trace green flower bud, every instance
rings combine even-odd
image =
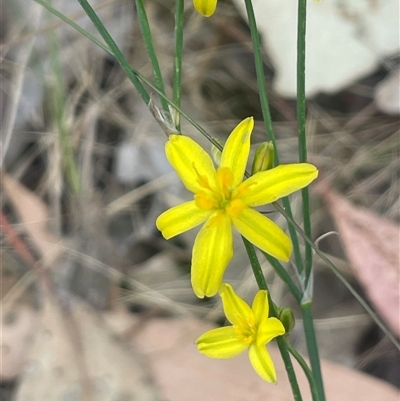
[[[251,174],[253,175],[258,172],[268,170],[274,167],[274,146],[272,141],[268,141],[261,144],[256,151],[255,156],[253,161],[252,170]]]
[[[213,144],[212,143],[211,150],[212,157],[217,166],[221,165],[220,164],[222,152]],[[216,139],[214,139],[215,141],[221,145],[222,148],[223,144],[220,140]]]
[[[291,309],[292,308],[284,307],[283,308],[279,308],[278,313],[278,317],[279,319],[282,323],[285,329],[285,334],[287,334],[291,331],[292,331],[295,325],[295,320],[293,312]]]

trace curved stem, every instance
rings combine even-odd
[[[301,355],[289,342],[285,337],[285,340],[286,346],[288,350],[297,361],[303,370],[308,380],[312,395],[312,397],[313,401],[319,401],[319,398],[314,378],[313,374],[307,363]]]
[[[376,323],[388,337],[400,352],[400,343],[371,308],[363,299],[337,268],[330,259],[326,257],[324,253],[319,249],[296,222],[288,216],[284,209],[278,203],[274,203],[275,208],[283,214],[287,220],[291,220],[291,224],[295,227],[296,231],[301,235],[305,242],[309,243],[314,251],[327,265],[342,282],[353,296],[354,296],[361,305]],[[301,303],[309,303],[308,299]]]
[[[32,0],[43,7],[51,13],[69,25],[84,36],[86,37],[98,46],[111,55],[113,54],[108,46],[103,43],[98,39],[87,31],[81,27],[72,20],[59,11],[55,9],[48,3],[43,0]]]

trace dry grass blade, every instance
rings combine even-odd
[[[125,210],[130,208],[134,203],[151,194],[155,193],[175,181],[176,177],[175,173],[169,173],[168,175],[162,176],[127,193],[115,200],[110,203],[107,207],[107,216],[113,216]]]

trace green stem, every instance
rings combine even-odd
[[[274,144],[275,150],[275,163],[279,164],[278,150],[276,144],[276,139],[272,127],[272,122],[266,95],[265,80],[258,33],[257,26],[251,0],[245,0],[246,7],[253,43],[255,58],[257,78],[260,95],[261,104],[267,132]],[[311,362],[312,370],[316,380],[318,393],[320,397],[320,401],[324,401],[324,394],[322,384],[322,378],[319,363],[318,349],[314,337],[312,341],[308,341],[309,350]],[[293,244],[296,263],[298,272],[302,273],[304,269],[297,234],[294,227],[288,220],[289,231]],[[286,197],[283,201],[284,208],[289,216],[292,217],[290,203]],[[312,259],[308,257],[307,262],[310,270]],[[305,124],[300,122],[298,126],[303,126],[305,133]],[[307,326],[309,330],[311,334],[311,328]],[[303,66],[304,64],[304,54],[303,56]],[[305,140],[302,145],[306,145]],[[308,209],[308,219],[310,218]],[[304,34],[305,32],[305,24],[304,26]],[[318,371],[313,371],[318,368]],[[303,101],[305,101],[303,95]]]
[[[285,269],[276,258],[274,258],[266,253],[262,252],[280,278],[283,280],[298,303],[300,304],[302,298],[302,294],[293,281]],[[248,241],[245,237],[241,236],[243,241],[250,260],[250,261],[256,281],[260,289],[267,289],[266,286],[267,286],[264,275],[260,266],[255,250],[254,245]]]
[[[298,20],[297,43],[297,116],[298,130],[299,152],[299,162],[307,162],[306,130],[305,128],[306,124],[306,108],[305,85],[305,62],[306,18],[306,0],[298,0]]]
[[[50,59],[51,65],[54,75],[54,84],[50,90],[52,100],[50,105],[55,124],[57,129],[62,156],[63,165],[65,169],[65,173],[70,191],[75,195],[79,194],[81,191],[81,183],[77,166],[74,157],[74,152],[69,133],[65,124],[65,115],[64,113],[66,101],[64,83],[62,70],[59,61],[59,54],[58,39],[57,35],[48,35],[50,50]]]
[[[306,22],[307,0],[298,0],[298,21],[297,44],[297,112],[298,126],[299,162],[307,162],[306,120],[305,72],[306,26]],[[312,299],[312,280],[310,281],[312,270],[312,261],[313,253],[310,245],[307,241],[305,245],[305,291],[309,302],[301,303],[301,307],[303,318],[303,323],[312,372],[314,377],[316,390],[320,401],[325,401],[325,395],[318,348],[313,319],[311,311]],[[311,223],[308,188],[302,189],[303,213],[303,218],[304,230],[307,237],[311,239]]]
[[[156,85],[161,92],[165,95],[166,93],[163,78],[154,46],[154,42],[152,36],[150,27],[146,11],[144,7],[143,0],[136,0],[136,7],[139,21],[145,45],[147,52],[149,56],[152,67]],[[160,100],[162,106],[165,111],[169,112],[168,104],[162,96]]]
[[[301,308],[306,341],[311,367],[312,372],[314,377],[316,387],[319,401],[325,401],[325,395],[319,354],[313,319],[311,309],[311,301],[310,303],[302,304]]]
[[[138,77],[138,74],[132,69],[120,50],[93,9],[90,5],[87,0],[78,0],[78,1],[86,13],[92,21],[98,31],[108,46],[112,54],[116,59],[141,96],[144,102],[148,105],[150,100],[150,96],[142,84]]]
[[[264,290],[268,291],[268,296],[270,308],[270,316],[276,317],[277,316],[274,303],[272,301],[270,293],[262,270],[255,249],[254,245],[242,236],[243,241],[246,249],[253,272],[256,279],[257,284],[260,290]],[[293,366],[288,350],[287,345],[282,335],[276,339],[285,367],[292,390],[295,401],[302,401],[302,398],[296,375]]]
[[[305,83],[305,61],[306,39],[306,22],[307,0],[299,0],[298,5],[298,21],[297,44],[297,112],[298,132],[299,154],[299,161],[303,163],[307,162],[306,120],[306,106]],[[309,200],[309,192],[308,188],[304,188],[301,192],[302,193],[303,209],[303,221],[305,233],[311,238],[311,224]],[[312,248],[306,243],[305,250],[305,288],[312,272],[312,261],[313,255]]]
[[[300,389],[291,359],[289,353],[290,352],[287,346],[287,344],[282,335],[276,339],[281,355],[288,377],[292,390],[293,395],[295,401],[302,401],[302,397]]]
[[[266,89],[263,60],[262,59],[261,48],[253,6],[251,0],[245,0],[246,11],[247,13],[253,46],[258,89],[259,89],[260,102],[267,136],[268,139],[272,140],[276,151],[277,149],[276,142],[276,137],[273,128],[268,98]],[[279,156],[277,151],[275,153],[275,164],[279,165]]]
[[[290,276],[286,270],[278,260],[270,255],[264,252],[262,252],[263,254],[274,269],[276,273],[285,283],[295,299],[298,303],[300,303],[302,298],[302,294],[301,292],[294,283]]]
[[[266,82],[264,72],[264,66],[262,58],[261,48],[255,15],[252,3],[252,0],[245,0],[245,4],[248,18],[252,41],[255,61],[255,66],[261,106],[267,138],[272,141],[275,149],[275,165],[279,165],[279,157],[275,133],[274,132],[266,88]],[[300,274],[303,269],[303,262],[301,256],[300,247],[295,229],[289,224],[288,226],[291,239],[293,244],[293,250],[297,268]],[[285,208],[290,215],[292,215],[290,203],[286,196],[282,201]]]
[[[301,355],[289,342],[287,338],[285,338],[286,346],[288,350],[297,361],[303,370],[308,380],[312,395],[312,397],[313,401],[319,401],[319,398],[313,374],[307,363]]]
[[[184,12],[184,0],[177,0],[175,8],[175,50],[174,65],[173,88],[173,103],[180,108],[181,104],[182,68],[182,60],[183,38]],[[178,114],[175,122],[177,130],[180,131],[180,115]]]
[[[296,266],[299,274],[303,273],[303,263],[301,255],[300,246],[295,228],[294,229],[293,225],[288,222],[288,224],[289,234],[293,244],[293,250],[295,261]],[[293,218],[293,216],[290,203],[288,197],[284,197],[283,199],[282,197],[282,203],[284,208],[289,216]]]
[[[268,290],[267,284],[257,256],[256,254],[254,245],[248,241],[245,237],[242,236],[242,238],[246,251],[248,255],[251,266],[258,286],[260,290]]]

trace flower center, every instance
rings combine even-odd
[[[257,332],[257,328],[254,323],[252,319],[251,321],[247,321],[242,324],[239,326],[234,326],[234,330],[237,336],[240,341],[245,343],[245,344],[249,345],[255,341],[256,339]]]
[[[195,194],[194,198],[197,206],[198,207],[203,210],[219,210],[225,212],[231,217],[235,217],[240,214],[246,205],[240,197],[244,192],[240,190],[241,184],[237,187],[233,187],[234,175],[230,168],[226,167],[219,167],[216,172],[216,184],[214,188],[209,184],[207,180],[199,175],[198,180],[199,183],[203,189]]]

